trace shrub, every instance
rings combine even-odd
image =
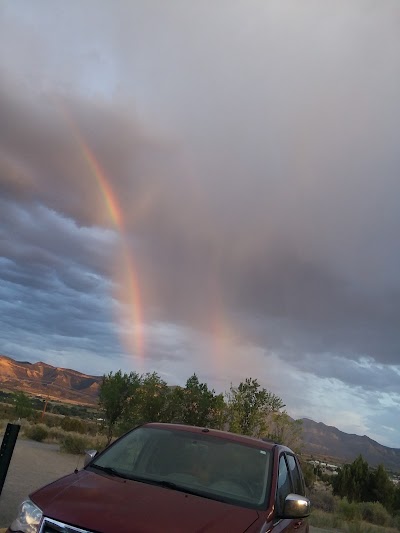
[[[395,515],[392,519],[392,524],[391,524],[393,528],[397,528],[400,532],[400,512],[399,514],[395,514]]]
[[[310,516],[310,524],[315,527],[322,528],[339,528],[342,526],[342,522],[340,518],[337,514],[329,513],[316,509],[313,509]]]
[[[60,418],[54,415],[47,412],[46,412],[44,416],[44,418],[43,422],[50,428],[55,427],[60,425]]]
[[[357,521],[352,522],[347,525],[347,529],[348,533],[367,533],[366,529],[365,528],[360,521],[356,520]]]
[[[1,404],[0,409],[0,417],[5,420],[14,420],[15,418],[15,412],[14,407],[13,405],[5,404]]]
[[[332,513],[336,511],[337,503],[336,499],[331,492],[325,491],[312,491],[310,498],[312,501],[312,505],[314,509],[318,509],[323,511]]]
[[[81,435],[75,434],[76,435],[70,434],[65,436],[62,440],[61,445],[61,451],[68,453],[75,454],[81,454],[85,453],[85,450],[91,447],[90,442],[87,438]]]
[[[66,435],[65,431],[59,427],[51,427],[50,429],[49,427],[49,432],[48,439],[53,441],[60,442],[61,442]]]
[[[33,423],[34,424],[42,423],[47,425],[45,420],[43,419],[42,418],[42,413],[38,411],[33,411],[30,417],[29,416],[29,421]]]
[[[27,438],[35,441],[40,442],[44,441],[48,436],[48,430],[42,425],[37,424],[32,426],[28,426],[24,429],[24,433]]]
[[[378,525],[385,526],[391,524],[391,516],[381,503],[377,502],[362,502],[358,504],[360,512],[362,519],[373,524]]]
[[[360,515],[360,510],[358,505],[354,502],[350,503],[346,498],[340,500],[338,507],[338,513],[343,519],[347,521],[351,521],[360,520],[361,516]]]
[[[71,418],[67,416],[61,420],[61,428],[65,430],[65,431],[76,432],[81,434],[85,433],[85,427],[84,423],[80,420],[75,418]]]
[[[91,436],[95,436],[98,434],[99,430],[98,424],[95,422],[91,421],[87,421],[85,422],[86,430],[86,434],[93,435]]]
[[[89,440],[90,444],[90,448],[93,449],[97,450],[99,452],[103,451],[106,448],[107,444],[107,438],[99,436],[96,437]]]

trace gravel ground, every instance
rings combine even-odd
[[[19,437],[16,444],[3,489],[0,498],[0,528],[8,527],[15,517],[20,502],[36,489],[53,481],[62,476],[73,472],[76,467],[81,468],[83,464],[83,456],[60,453],[58,445],[41,443],[29,440],[25,440]],[[0,443],[4,435],[0,434]]]
[[[18,438],[3,489],[0,498],[0,533],[4,531],[11,523],[15,517],[20,502],[36,489],[53,481],[62,476],[73,472],[75,468],[83,468],[83,456],[60,453],[58,445],[54,444],[39,443],[34,441]],[[338,530],[327,530],[310,527],[310,533],[334,533]],[[0,443],[4,435],[0,434]]]

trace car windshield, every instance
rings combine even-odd
[[[132,431],[116,442],[89,465],[90,469],[139,481],[164,486],[169,489],[182,490],[205,497],[251,508],[262,508],[268,496],[267,488],[269,484],[271,456],[269,451],[255,445],[247,445],[205,433],[198,434],[185,430],[141,427]]]

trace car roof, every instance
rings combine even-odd
[[[252,446],[256,446],[263,449],[271,450],[277,447],[286,451],[293,453],[290,449],[273,441],[260,439],[255,437],[246,436],[226,431],[218,430],[205,427],[201,427],[175,423],[166,423],[150,422],[145,424],[141,427],[149,427],[161,429],[168,429],[201,434],[205,434],[238,443],[245,444]]]

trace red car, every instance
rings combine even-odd
[[[30,495],[30,499],[22,503],[19,513],[7,532],[38,533],[201,533],[246,533],[292,532],[305,533],[309,531],[307,516],[310,512],[310,502],[305,496],[304,481],[298,460],[290,449],[274,443],[221,431],[174,424],[149,423],[134,429],[123,436],[99,454],[88,454],[85,467],[42,488]]]

